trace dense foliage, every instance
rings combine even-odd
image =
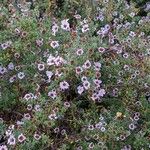
[[[34,1],[18,3],[18,1],[11,1],[3,0],[0,9],[0,150],[67,150],[84,150],[88,149],[101,150],[148,150],[150,147],[150,121],[149,117],[150,109],[150,44],[150,15],[149,10],[150,4],[141,1],[142,7],[137,6],[140,4],[132,1],[118,0],[108,0],[72,1],[68,0],[64,1]]]

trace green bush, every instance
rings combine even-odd
[[[123,0],[112,0],[90,1],[86,3],[85,1],[68,1],[63,1],[61,6],[55,1],[40,1],[34,2],[34,8],[31,9],[31,3],[25,3],[18,5],[16,2],[11,4],[4,2],[0,9],[1,13],[0,18],[0,100],[0,132],[2,136],[0,138],[0,150],[5,149],[26,150],[49,149],[72,150],[91,149],[98,150],[102,149],[115,150],[127,150],[134,149],[139,150],[143,149],[145,150],[149,149],[150,122],[149,118],[150,108],[150,96],[149,89],[150,80],[149,75],[150,71],[150,47],[149,43],[150,39],[149,33],[150,29],[149,22],[149,13],[144,17],[139,16],[140,9],[136,8],[136,4],[131,2],[128,4]],[[78,7],[81,3],[83,7]],[[50,11],[52,7],[54,11]]]

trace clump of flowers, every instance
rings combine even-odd
[[[72,12],[69,18],[52,18],[48,14],[44,14],[41,18],[37,18],[37,7],[33,10],[28,9],[30,4],[16,6],[21,8],[19,14],[14,5],[9,6],[10,11],[4,6],[1,7],[0,11],[5,12],[8,17],[5,21],[7,25],[1,33],[0,40],[0,57],[1,61],[0,66],[0,126],[0,131],[1,135],[0,144],[0,150],[15,149],[19,149],[24,150],[29,149],[73,149],[77,150],[92,149],[124,150],[137,149],[148,149],[150,133],[149,131],[150,123],[149,116],[150,104],[150,82],[149,78],[150,68],[150,48],[149,43],[150,39],[149,32],[149,14],[144,17],[138,16],[138,10],[134,5],[129,4],[125,1],[104,0],[98,3],[96,14],[92,14],[90,18],[86,18],[77,12]]]

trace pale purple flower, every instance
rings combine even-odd
[[[60,88],[61,90],[65,90],[69,88],[69,84],[65,81],[61,81],[63,82],[60,82]]]
[[[84,70],[85,69],[89,69],[91,66],[91,62],[88,60],[87,59],[83,65]]]
[[[84,49],[78,49],[77,48],[76,53],[78,56],[82,55],[84,51],[82,50]]]
[[[39,140],[41,139],[41,135],[40,135],[36,133],[34,135],[34,139]]]
[[[98,96],[103,97],[104,96],[106,92],[105,89],[100,89],[98,92]]]
[[[11,145],[15,145],[16,143],[16,137],[15,139],[14,135],[10,135],[10,137],[8,139],[7,144]]]
[[[70,31],[70,26],[68,22],[69,19],[65,19],[61,21],[61,28],[66,31]]]
[[[101,80],[95,79],[93,81],[97,87],[100,87],[100,84],[103,82]]]
[[[54,49],[59,47],[59,41],[52,41],[50,44],[51,47],[54,48]]]
[[[82,76],[81,79],[82,82],[87,81],[87,77],[86,76]]]
[[[101,127],[100,129],[103,133],[104,131],[105,133],[106,129],[105,127]]]
[[[59,27],[55,22],[52,26],[52,33],[55,37],[56,33],[57,32],[58,32]]]
[[[50,54],[47,60],[47,63],[49,66],[54,65],[54,61],[55,57]]]
[[[43,45],[43,39],[37,39],[36,42],[37,46],[39,46],[39,47]]]
[[[86,32],[89,31],[89,25],[88,24],[84,24],[82,27],[82,29],[81,29],[84,34]]]
[[[25,113],[27,114],[24,114],[24,119],[29,120],[31,119],[31,115],[29,113]]]
[[[5,145],[0,145],[0,150],[8,150],[7,146]]]
[[[9,78],[9,82],[12,83],[16,80],[16,75],[13,75],[13,76]]]
[[[123,56],[124,58],[128,58],[129,56],[129,54],[128,53],[124,53]]]
[[[47,117],[51,120],[56,120],[58,118],[55,113],[53,114],[51,114]]]
[[[26,140],[26,137],[21,133],[18,137],[18,141],[21,143]]]
[[[7,129],[9,130],[6,130],[5,135],[6,133],[7,138],[8,137],[12,134],[12,130],[11,129]]]
[[[73,16],[77,19],[81,19],[81,15],[77,14],[76,14]]]
[[[56,65],[57,66],[61,66],[61,65],[66,63],[66,62],[62,57],[58,56],[54,59],[55,66]]]
[[[76,66],[76,74],[78,75],[82,73],[83,71],[82,67],[78,66],[77,68]]]
[[[8,65],[8,69],[10,70],[14,70],[14,65],[11,61]]]
[[[97,93],[93,93],[91,97],[92,100],[95,101],[99,98],[98,94]]]
[[[67,108],[71,107],[70,106],[70,103],[68,102],[64,102],[64,106]]]
[[[96,71],[100,71],[101,67],[101,63],[99,62],[94,62],[94,68]]]
[[[78,86],[77,88],[78,94],[82,95],[81,94],[85,91],[84,90],[83,86]]]
[[[37,104],[34,106],[35,111],[39,112],[40,110],[41,112],[41,106]]]
[[[46,71],[46,74],[49,79],[51,79],[52,75],[53,77],[53,72],[51,71]]]
[[[19,72],[17,75],[19,79],[23,79],[25,77],[25,73],[23,72]]]
[[[29,100],[31,99],[31,95],[29,94],[25,94],[24,99],[28,101]]]
[[[48,92],[48,96],[52,98],[53,99],[55,99],[57,96],[56,90],[51,90],[53,91]]]
[[[136,128],[135,124],[131,123],[130,125],[129,123],[129,128],[130,130],[134,130]]]
[[[43,71],[45,69],[45,65],[43,64],[38,64],[38,69],[39,71]]]
[[[30,110],[28,111],[32,110],[32,105],[30,104],[27,105],[27,110]]]
[[[105,52],[105,48],[101,47],[99,47],[98,50],[100,53],[104,53]]]
[[[88,81],[85,81],[83,82],[83,86],[87,91],[90,87],[90,82]]]
[[[7,69],[4,67],[0,66],[0,74],[3,74],[7,72]]]

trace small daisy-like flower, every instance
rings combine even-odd
[[[85,69],[89,69],[91,66],[91,62],[89,60],[85,60],[87,61],[83,64],[83,68]]]
[[[76,66],[76,74],[78,75],[82,73],[83,71],[82,67],[78,66],[77,68]]]
[[[40,39],[36,40],[37,47],[38,45],[39,47],[43,45],[43,39]]]
[[[45,69],[45,65],[43,64],[38,64],[38,69],[39,71],[43,71]]]
[[[94,130],[94,126],[93,125],[89,125],[88,128],[88,130]]]
[[[25,94],[24,99],[28,101],[29,100],[31,99],[31,95],[29,94]]]
[[[66,134],[66,130],[64,128],[62,131],[61,129],[61,134],[64,135]]]
[[[24,72],[19,72],[17,75],[19,79],[23,79],[25,76]]]
[[[89,25],[88,24],[84,24],[82,27],[82,29],[81,29],[84,34],[86,32],[89,31]]]
[[[18,141],[21,143],[26,140],[26,137],[21,133],[18,137]]]
[[[16,28],[15,29],[15,33],[19,35],[21,33],[20,29]]]
[[[54,61],[55,57],[50,54],[47,60],[47,63],[49,66],[54,65]]]
[[[136,121],[140,120],[139,119],[139,117],[138,116],[134,116],[133,120],[134,119]]]
[[[78,94],[82,95],[81,94],[85,91],[84,90],[83,86],[78,86],[77,89]]]
[[[86,76],[82,76],[81,79],[82,82],[87,81],[87,77]]]
[[[95,128],[100,129],[102,126],[102,122],[98,122],[100,123],[95,124]]]
[[[93,81],[97,87],[100,87],[100,84],[103,82],[101,80],[95,79]]]
[[[31,106],[33,105],[29,104],[27,106],[27,110],[31,111],[33,107]]]
[[[8,150],[7,146],[5,145],[0,145],[0,150]]]
[[[16,75],[15,75],[11,77],[10,76],[9,82],[12,83],[16,80]]]
[[[83,147],[81,146],[79,146],[75,149],[78,150],[83,150]]]
[[[101,89],[98,91],[98,95],[101,97],[103,97],[104,96],[106,92],[105,89]]]
[[[77,19],[81,19],[81,15],[77,14],[76,14],[73,16]]]
[[[56,90],[51,90],[53,91],[48,92],[48,96],[52,98],[53,99],[55,99],[57,96]]]
[[[27,120],[30,120],[31,118],[30,114],[29,113],[25,113],[27,114],[24,114],[24,118]]]
[[[103,133],[104,131],[105,133],[106,129],[105,127],[101,127],[100,129]]]
[[[131,30],[129,34],[131,37],[135,37],[137,35],[132,31]]]
[[[59,27],[55,22],[52,27],[52,33],[55,37],[56,33],[57,32],[58,32]]]
[[[41,135],[40,135],[36,133],[35,132],[34,137],[36,140],[40,140],[41,139]]]
[[[94,62],[94,68],[96,71],[100,71],[101,67],[101,63],[97,62]]]
[[[84,49],[78,49],[77,48],[76,53],[78,56],[82,55],[84,51],[82,50]]]
[[[63,57],[57,56],[54,60],[54,62],[56,66],[60,66],[65,63],[67,62],[62,58]]]
[[[129,54],[128,53],[124,53],[123,56],[124,58],[128,58],[129,56]]]
[[[119,139],[122,141],[126,139],[126,136],[124,135],[120,135]]]
[[[60,88],[61,90],[65,90],[69,88],[69,84],[65,81],[61,81],[63,82],[60,82]]]
[[[19,126],[23,125],[25,123],[22,121],[18,121],[15,123]]]
[[[14,56],[17,60],[20,56],[20,54],[19,53],[15,53]]]
[[[10,70],[14,70],[14,65],[11,61],[8,65],[8,69]]]
[[[61,21],[61,28],[66,31],[70,31],[70,27],[69,22],[68,24],[69,19],[65,19]]]
[[[1,46],[3,50],[7,49],[8,47],[9,46],[5,43],[2,43]]]
[[[16,137],[15,139],[14,135],[10,135],[10,137],[8,139],[7,144],[11,145],[15,145],[16,143]]]
[[[55,113],[53,114],[51,114],[47,117],[51,120],[56,120],[58,118]]]
[[[46,74],[49,79],[51,79],[52,75],[53,77],[53,72],[51,71],[46,71]]]
[[[12,134],[12,130],[8,129],[8,131],[7,129],[5,133],[7,137],[11,135]]]
[[[60,130],[57,126],[54,130],[54,133],[59,133]]]
[[[99,47],[98,50],[100,53],[104,53],[105,52],[105,48],[101,47]]]
[[[135,124],[131,123],[130,125],[129,123],[129,128],[130,130],[134,130],[136,128]]]
[[[93,93],[91,97],[92,100],[95,101],[99,98],[97,94],[95,93]]]
[[[123,67],[125,71],[128,71],[130,69],[129,65],[124,65],[124,67]]]
[[[70,106],[70,103],[68,102],[64,102],[64,106],[67,108],[71,107]]]
[[[94,144],[92,143],[91,143],[88,145],[89,149],[93,149],[94,148]]]
[[[83,82],[83,86],[87,91],[90,87],[90,82],[86,81]]]
[[[40,110],[41,112],[41,106],[37,104],[34,106],[35,111],[39,112]]]
[[[52,41],[50,44],[51,47],[55,49],[55,48],[59,47],[59,42],[57,41]]]
[[[0,65],[0,74],[3,74],[7,72],[7,69],[5,67],[1,67]]]

